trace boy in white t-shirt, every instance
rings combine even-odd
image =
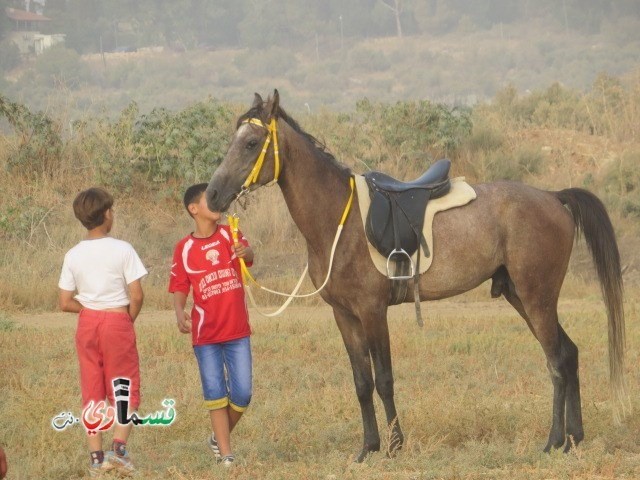
[[[93,401],[94,405],[106,398],[115,406],[112,382],[114,378],[126,378],[130,380],[129,398],[129,411],[137,410],[140,402],[140,384],[139,361],[133,324],[140,311],[143,301],[143,293],[140,279],[148,273],[131,244],[109,236],[114,220],[113,197],[102,188],[91,188],[78,194],[73,203],[74,214],[88,231],[86,238],[68,251],[65,256],[59,283],[59,304],[62,311],[79,313],[75,342],[79,361],[83,409]],[[133,472],[134,468],[126,449],[126,443],[133,423],[122,425],[116,422],[112,447],[113,452],[103,453],[101,432],[88,434],[91,462],[89,472],[91,476],[97,476],[103,472],[115,468],[126,474]]]

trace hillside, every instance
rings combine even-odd
[[[289,99],[289,110],[293,112],[346,111],[362,98],[388,102],[423,99],[452,104],[470,105],[489,100],[507,85],[513,85],[519,92],[534,91],[558,81],[567,88],[586,92],[601,72],[615,76],[625,75],[639,67],[640,39],[635,35],[623,35],[624,30],[605,26],[597,35],[566,31],[538,20],[483,29],[468,26],[447,34],[376,38],[347,38],[342,44],[334,38],[326,36],[288,46],[191,48],[178,51],[165,47],[146,47],[134,52],[77,55],[73,50],[55,49],[7,74],[2,90],[8,97],[23,103],[35,110],[64,111],[74,118],[107,112],[113,115],[135,100],[144,113],[156,107],[179,109],[208,95],[224,101],[245,103],[255,90],[262,92],[277,88]]]

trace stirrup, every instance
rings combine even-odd
[[[413,278],[415,274],[414,264],[410,256],[404,249],[400,248],[400,249],[396,248],[388,255],[386,267],[387,269],[387,277],[392,280],[408,280]],[[401,255],[405,256],[409,262],[411,269],[410,275],[406,276],[392,276],[390,273],[390,261],[394,255]]]

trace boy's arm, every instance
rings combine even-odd
[[[141,310],[144,298],[144,295],[140,279],[138,279],[128,284],[130,301],[129,306],[129,315],[134,323],[136,319]]]
[[[177,324],[179,331],[183,333],[187,333],[191,332],[191,319],[189,315],[185,312],[185,308],[187,299],[187,294],[177,291],[173,293],[173,298],[174,308],[176,315]]]
[[[254,253],[247,240],[244,236],[241,231],[238,231],[238,239],[233,246],[233,250],[238,258],[243,258],[249,268],[252,264],[254,259]]]
[[[59,289],[59,308],[64,312],[79,313],[83,306],[73,297],[75,292],[62,289]]]
[[[242,243],[237,243],[232,247],[235,253],[238,258],[243,258],[247,264],[252,264],[254,257],[254,253],[251,247]]]

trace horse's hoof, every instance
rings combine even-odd
[[[563,453],[568,453],[573,449],[577,448],[578,444],[581,442],[584,437],[583,433],[575,435],[569,435],[568,434],[567,439]]]
[[[565,445],[565,441],[556,441],[554,442],[550,440],[547,444],[543,450],[544,453],[550,453],[551,449],[558,449],[564,445]]]
[[[403,446],[403,442],[402,440],[398,440],[393,442],[389,445],[386,453],[388,458],[394,458],[399,452],[402,448]]]
[[[363,463],[366,459],[371,453],[371,452],[364,450],[362,450],[356,457],[354,460],[354,463]]]
[[[365,461],[373,452],[375,452],[379,451],[379,446],[364,446],[363,448],[353,461],[356,463],[361,463]]]

